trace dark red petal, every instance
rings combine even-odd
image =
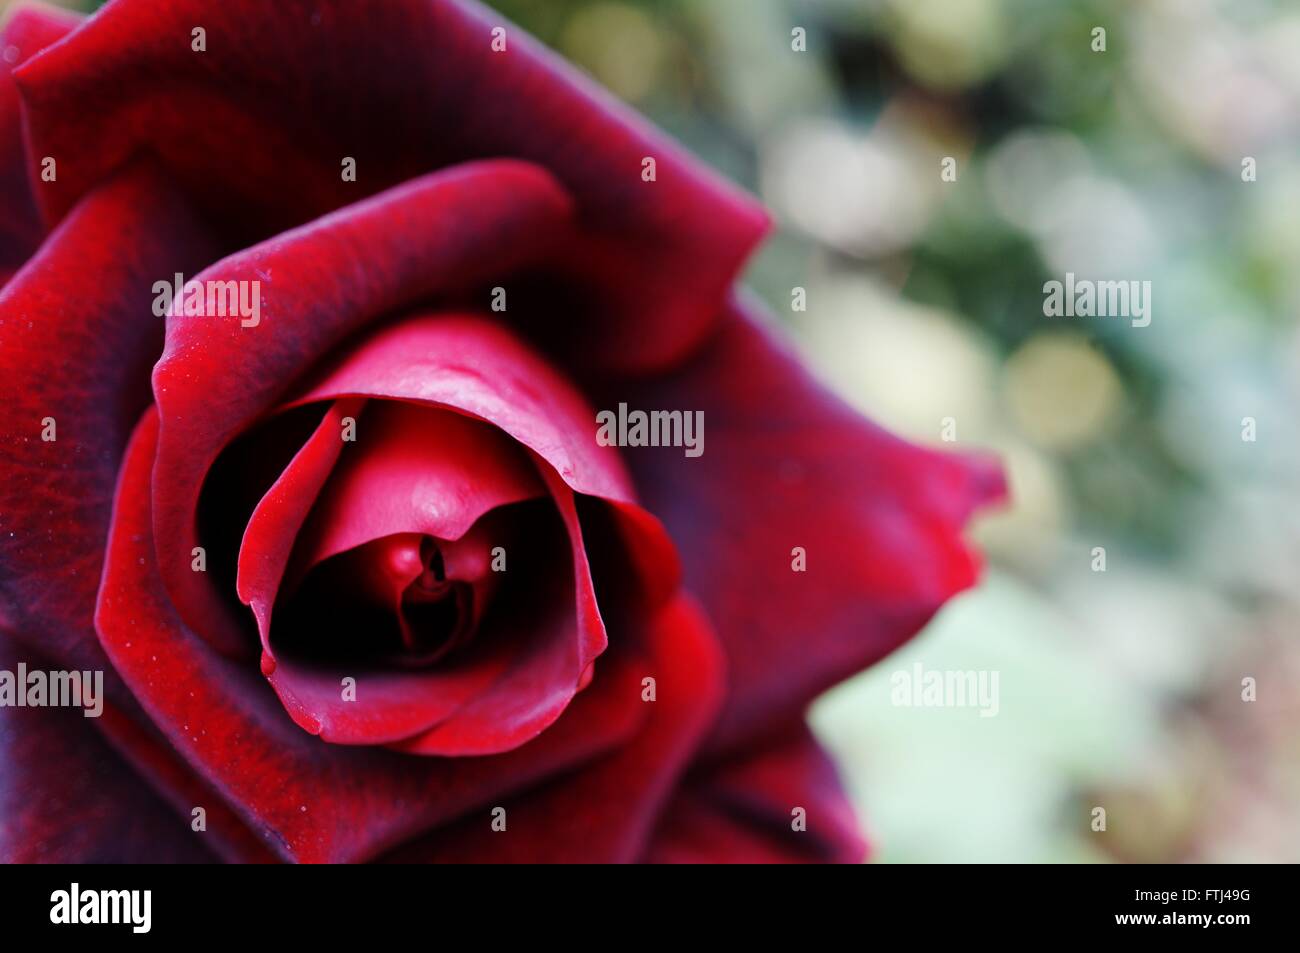
[[[177,813],[160,800],[101,739],[94,720],[78,709],[5,707],[0,707],[0,863],[172,863],[209,862],[217,859]],[[52,667],[0,635],[0,668],[14,673],[20,660],[31,669],[47,671]]]
[[[226,861],[242,863],[261,863],[278,862],[278,857],[262,838],[253,832],[212,787],[191,771],[155,726],[137,724],[133,717],[107,705],[97,725],[113,747],[192,828],[194,808],[201,807],[204,811],[204,830],[195,832],[209,849]]]
[[[359,421],[357,437],[325,485],[304,530],[299,573],[326,558],[384,536],[402,533],[418,533],[446,540],[460,539],[489,510],[545,495],[546,490],[530,460],[517,444],[498,430],[462,415],[405,402],[373,401]],[[337,422],[331,436],[336,447],[341,445]]]
[[[341,437],[344,418],[356,419],[365,403],[362,399],[337,401],[330,405],[317,428],[254,509],[244,533],[238,559],[236,590],[240,600],[251,608],[257,623],[264,657],[274,659],[268,638],[272,609],[299,532],[345,445]]]
[[[638,699],[641,662],[627,651],[611,657],[600,678],[579,695],[563,716],[537,740],[507,754],[475,759],[416,758],[378,749],[329,745],[294,726],[256,668],[224,659],[178,620],[162,587],[152,541],[148,483],[157,440],[157,416],[147,413],[125,454],[95,624],[111,660],[156,723],[197,774],[221,793],[250,827],[287,858],[306,861],[365,860],[487,803],[584,763],[631,737],[645,714]]]
[[[259,236],[283,229],[430,170],[485,157],[523,158],[549,170],[576,199],[584,226],[582,241],[558,248],[593,301],[591,326],[573,337],[605,358],[647,366],[684,354],[708,329],[740,263],[762,233],[767,219],[757,206],[498,14],[466,1],[358,3],[353,0],[215,5],[201,0],[118,0],[107,5],[67,43],[17,72],[32,116],[33,155],[57,155],[67,162],[55,188],[44,194],[46,211],[59,216],[94,182],[133,153],[151,151],[217,215],[261,216]],[[341,163],[346,155],[357,159],[357,181],[342,182]],[[492,29],[507,26],[507,52],[493,52]],[[206,29],[206,52],[191,51],[191,30]],[[644,157],[657,159],[656,182],[641,180]]]
[[[459,662],[419,671],[367,671],[353,676],[356,682],[356,700],[343,700],[339,681],[348,671],[324,671],[293,659],[278,660],[269,679],[290,716],[303,729],[332,743],[350,745],[392,745],[395,749],[434,754],[462,754],[449,744],[444,752],[433,745],[427,753],[409,745],[406,741],[453,717],[472,699],[487,691],[520,652],[517,646],[505,645],[495,652],[477,651]],[[482,749],[463,752],[493,754],[513,748],[534,736],[536,732],[505,742],[476,737],[465,747]],[[546,625],[548,620],[538,620],[538,638],[557,639],[563,634]]]
[[[18,269],[36,247],[44,232],[37,210],[28,176],[20,98],[10,72],[45,47],[63,37],[80,22],[80,16],[53,7],[23,5],[14,9],[0,31],[0,289],[11,274]]]
[[[725,647],[730,675],[729,695],[713,742],[715,749],[734,744],[796,714],[819,692],[880,659],[916,633],[948,598],[976,581],[979,561],[963,541],[962,529],[973,510],[1004,496],[1002,472],[992,461],[943,453],[906,443],[865,420],[813,381],[772,330],[737,303],[732,305],[710,347],[673,376],[611,396],[636,408],[704,411],[706,441],[703,456],[687,459],[679,449],[632,449],[625,455],[650,510],[663,519],[681,551],[688,588],[700,595]],[[806,572],[792,571],[794,547],[806,550]]]
[[[832,762],[802,723],[784,730],[753,753],[739,756],[692,774],[665,811],[645,859],[657,863],[791,863],[814,862],[857,863],[865,859],[868,849],[859,832],[853,811],[842,790]],[[802,809],[803,830],[795,830],[795,809]]]
[[[87,197],[64,221],[27,265],[0,293],[0,405],[5,411],[0,443],[0,615],[18,636],[39,636],[43,654],[70,668],[105,668],[105,660],[93,630],[92,618],[117,466],[129,433],[147,403],[149,367],[162,347],[162,322],[151,313],[152,283],[164,274],[200,265],[211,254],[200,227],[181,198],[153,170],[136,167]],[[55,441],[42,441],[43,419],[54,418]]]
[[[244,328],[239,318],[168,317],[166,347],[154,371],[154,390],[161,418],[160,446],[153,479],[156,535],[162,576],[183,619],[224,651],[235,655],[245,646],[243,625],[202,574],[190,571],[190,551],[196,545],[195,510],[201,484],[222,447],[270,410],[300,376],[349,334],[410,301],[475,285],[493,273],[507,273],[542,252],[569,215],[569,202],[551,177],[535,166],[502,159],[423,177],[219,262],[196,279],[260,281],[261,316],[258,325]]]
[[[492,831],[488,814],[470,817],[396,853],[386,859],[404,862],[450,862],[605,863],[634,861],[645,847],[658,814],[717,709],[723,690],[722,658],[705,618],[687,598],[679,597],[646,626],[642,637],[653,650],[640,675],[655,678],[655,701],[643,701],[651,715],[637,736],[623,747],[572,776],[552,782],[506,802],[506,831]]]
[[[470,314],[415,315],[382,329],[359,344],[293,404],[349,396],[397,399],[448,408],[495,425],[548,462],[575,492],[614,500],[633,501],[631,485],[616,448],[597,445],[595,415],[574,386],[509,330],[490,319]]]

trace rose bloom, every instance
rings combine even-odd
[[[901,645],[978,572],[961,532],[971,512],[1004,492],[995,464],[911,446],[859,417],[812,380],[734,279],[769,224],[763,209],[519,30],[486,9],[451,0],[223,0],[114,0],[86,21],[42,6],[12,10],[0,41],[0,626],[3,666],[105,672],[102,717],[67,708],[0,708],[0,858],[11,861],[860,861],[868,851],[833,767],[803,721],[811,699]],[[618,408],[703,413],[703,455],[675,446],[619,447],[597,439],[597,412]],[[156,300],[177,274],[258,302],[257,319]]]

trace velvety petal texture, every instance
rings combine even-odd
[[[979,561],[961,535],[974,509],[1000,500],[1006,494],[1000,470],[990,459],[932,451],[900,440],[855,413],[811,378],[756,304],[732,303],[713,341],[680,371],[631,390],[630,406],[702,410],[707,428],[707,452],[692,460],[677,450],[629,450],[626,457],[649,509],[665,521],[681,552],[688,584],[701,597],[724,645],[730,665],[729,694],[711,743],[716,750],[735,746],[798,714],[819,692],[880,659],[918,631],[948,598],[976,582]]]
[[[784,727],[747,752],[696,771],[680,788],[655,834],[644,859],[657,863],[859,863],[866,857],[868,847],[858,832],[857,821],[838,780],[833,764],[801,722]]]
[[[187,823],[153,793],[102,739],[79,709],[0,707],[0,863],[180,863],[209,862],[219,859],[191,834]],[[0,669],[14,673],[21,661],[31,670],[49,670],[49,661],[0,635]]]
[[[5,18],[0,29],[0,288],[31,254],[45,233],[32,190],[33,179],[29,181],[23,129],[22,105],[11,72],[45,47],[66,35],[80,20],[75,15],[53,7],[28,5],[18,8]]]
[[[202,774],[193,772],[157,728],[133,712],[126,713],[107,705],[96,725],[125,763],[133,767],[141,778],[147,779],[154,792],[188,822],[192,837],[224,861],[240,863],[269,863],[278,861],[278,856],[234,811]],[[207,731],[201,725],[188,729],[198,734]],[[198,823],[195,809],[201,809],[202,824]]]
[[[574,198],[585,228],[554,247],[555,265],[600,299],[578,341],[603,362],[660,366],[690,349],[716,318],[715,306],[767,224],[761,209],[499,14],[470,1],[358,3],[351,0],[283,0],[273,3],[209,3],[202,0],[112,0],[67,43],[17,72],[30,114],[32,156],[78,157],[41,200],[47,215],[57,218],[108,171],[134,153],[149,150],[220,219],[242,210],[229,228],[255,240],[436,169],[493,157],[520,158],[549,171]],[[344,181],[340,166],[349,157],[356,161],[355,182]],[[205,30],[205,51],[194,51],[194,29]],[[654,179],[645,179],[646,159],[654,161]]]
[[[649,716],[638,734],[617,751],[595,761],[583,771],[512,798],[505,807],[507,825],[504,831],[494,830],[484,817],[468,818],[390,856],[388,860],[406,862],[505,863],[623,863],[640,859],[647,847],[653,825],[718,707],[724,686],[724,663],[703,614],[686,598],[675,601],[649,623],[653,653],[645,662],[640,696]]]
[[[152,314],[152,284],[158,276],[200,264],[212,253],[202,227],[181,197],[153,167],[136,166],[107,183],[80,203],[0,293],[0,400],[6,423],[0,433],[0,625],[19,638],[38,636],[43,655],[75,668],[102,668],[106,665],[91,622],[108,526],[114,482],[126,439],[148,401],[147,373],[162,344],[161,321]]]

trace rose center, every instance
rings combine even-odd
[[[381,667],[422,668],[440,663],[474,640],[500,576],[490,570],[492,531],[477,526],[458,540],[445,540],[421,533],[403,533],[382,537],[324,559],[308,571],[277,611],[272,630],[276,651],[321,664],[340,663],[376,665]]]
[[[473,637],[474,631],[474,586],[469,582],[447,579],[442,550],[433,538],[426,536],[420,540],[419,549],[422,571],[402,592],[398,612],[398,623],[403,651],[393,660],[402,666],[419,667],[431,665]]]

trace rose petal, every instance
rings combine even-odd
[[[110,658],[153,719],[196,773],[221,793],[247,824],[286,858],[307,861],[362,861],[480,806],[582,763],[628,739],[644,716],[637,694],[641,663],[628,646],[610,654],[603,673],[538,740],[507,754],[477,759],[419,759],[378,749],[331,746],[301,731],[289,719],[256,668],[227,660],[179,622],[163,590],[151,538],[150,471],[157,444],[157,416],[147,413],[127,450],[118,488],[96,624]]]
[[[162,322],[151,313],[151,285],[160,275],[200,265],[212,252],[184,201],[150,168],[136,167],[92,194],[69,215],[30,262],[0,292],[0,401],[7,421],[0,439],[0,613],[18,637],[39,636],[42,652],[68,668],[105,668],[105,659],[93,632],[92,618],[110,512],[113,485],[124,444],[148,397],[148,368],[162,346]],[[54,418],[55,441],[42,440],[46,418]],[[115,697],[121,685],[109,675]]]
[[[274,659],[269,640],[271,614],[284,572],[301,528],[344,447],[341,437],[344,418],[357,418],[365,404],[361,399],[332,402],[315,431],[257,505],[244,532],[238,560],[236,589],[240,600],[251,608],[257,623],[264,657]]]
[[[519,652],[517,646],[506,646],[494,653],[479,651],[455,664],[419,671],[367,671],[355,673],[357,692],[355,701],[342,698],[338,671],[324,671],[289,658],[278,662],[268,679],[297,725],[335,745],[389,745],[396,750],[424,753],[407,741],[448,720],[470,700],[486,692]],[[535,736],[535,732],[510,742],[480,745],[484,749],[464,752],[494,754],[514,748]],[[559,623],[544,618],[538,621],[537,637],[558,640],[563,634],[552,630]],[[449,745],[445,752],[434,746],[427,754],[461,754]]]
[[[487,318],[464,312],[414,315],[382,329],[362,341],[288,406],[348,395],[395,399],[448,408],[495,425],[548,462],[572,489],[580,493],[628,502],[635,498],[617,449],[597,444],[595,415],[575,387],[508,329]]]
[[[195,808],[203,808],[203,829],[195,832],[209,849],[228,862],[241,863],[277,863],[278,857],[243,821],[208,784],[191,772],[155,726],[138,724],[132,717],[110,706],[105,706],[104,714],[96,723],[109,743],[150,785],[193,829]]]
[[[23,5],[14,9],[0,31],[0,288],[25,261],[36,247],[44,233],[27,173],[21,104],[17,88],[10,75],[11,71],[47,46],[62,38],[80,22],[80,16],[56,8],[33,5]]]
[[[0,707],[0,859],[0,863],[180,863],[209,862],[216,859],[182,819],[164,803],[105,745],[95,728],[95,719],[86,718],[80,709]],[[48,671],[52,666],[0,635],[0,668],[13,672],[21,660],[32,670]]]
[[[816,384],[751,306],[732,305],[710,347],[677,373],[654,383],[622,388],[611,400],[626,400],[632,408],[703,411],[707,438],[703,456],[687,459],[679,449],[632,449],[625,455],[650,510],[663,519],[683,556],[687,586],[701,597],[726,650],[730,675],[729,695],[713,740],[714,749],[735,745],[798,713],[819,692],[880,659],[916,633],[948,598],[975,582],[979,561],[962,540],[961,531],[972,511],[1005,495],[1001,472],[991,461],[942,453],[908,444],[868,422]],[[806,551],[806,572],[792,571],[795,546]]]
[[[655,863],[859,863],[866,857],[867,848],[829,758],[801,723],[781,732],[757,750],[696,773],[684,784],[665,811],[645,859]],[[804,830],[794,829],[796,808],[803,808]]]
[[[529,459],[516,443],[496,429],[462,415],[404,402],[373,401],[360,422],[357,442],[326,484],[305,530],[300,562],[302,569],[380,537],[400,533],[419,533],[446,540],[460,539],[489,510],[545,495],[546,491]],[[332,435],[335,445],[340,443],[337,424]]]
[[[506,804],[506,831],[492,831],[489,816],[466,818],[384,859],[397,862],[560,863],[611,863],[635,860],[643,850],[659,812],[716,711],[723,689],[722,659],[705,618],[686,597],[678,597],[649,622],[641,636],[654,650],[641,675],[655,679],[655,701],[642,701],[651,714],[638,735],[627,744],[573,776],[557,780],[523,794]]]
[[[261,415],[270,411],[293,382],[348,334],[410,301],[475,285],[491,274],[508,273],[542,251],[569,214],[568,201],[548,174],[528,164],[505,160],[479,163],[418,179],[217,263],[195,279],[260,281],[260,322],[245,328],[239,318],[168,316],[166,347],[154,371],[154,390],[161,418],[161,437],[154,477],[155,526],[162,576],[183,620],[224,652],[236,655],[245,649],[244,622],[201,574],[190,571],[190,554],[196,540],[195,511],[201,485],[221,449]]]
[[[469,2],[357,4],[354,0],[215,6],[202,0],[119,0],[106,6],[67,43],[16,72],[30,111],[33,155],[75,156],[43,199],[46,211],[57,217],[107,171],[137,152],[152,152],[232,231],[251,229],[258,239],[425,172],[484,157],[517,157],[547,168],[576,199],[584,226],[582,240],[555,246],[590,301],[588,325],[570,338],[604,360],[647,366],[671,362],[706,333],[736,271],[767,225],[763,211],[574,69],[497,14]],[[340,174],[344,157],[356,158],[356,182],[346,182]],[[190,36],[197,26],[206,30],[206,51],[194,52]],[[506,28],[507,50],[493,51],[494,27]],[[655,181],[641,179],[646,156],[657,162]]]

